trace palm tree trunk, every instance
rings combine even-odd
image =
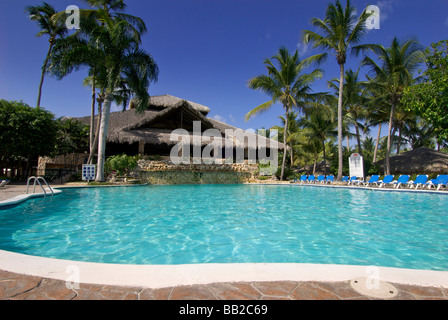
[[[343,168],[343,162],[342,141],[342,108],[343,98],[344,76],[344,64],[340,64],[340,84],[339,88],[338,107],[338,173],[337,180],[340,181],[342,180]]]
[[[360,138],[359,127],[357,123],[355,121],[355,127],[357,139],[358,149],[358,153],[362,156],[363,156],[362,151],[361,142]]]
[[[284,177],[285,168],[287,149],[287,137],[288,119],[289,109],[290,108],[286,107],[285,121],[284,132],[284,146],[285,146],[283,154],[283,161],[282,165],[281,176],[280,181],[283,181]]]
[[[381,135],[382,125],[380,122],[379,127],[378,134],[375,148],[374,152],[373,163],[375,163],[377,159],[377,156],[379,145]]]
[[[90,152],[92,152],[92,150],[94,147],[94,126],[95,106],[96,91],[95,82],[94,71],[93,69],[92,82],[92,96],[91,111],[90,130],[90,135],[89,139],[90,143]]]
[[[323,149],[323,153],[324,169],[324,174],[327,174],[326,158],[326,152],[325,143],[325,139],[323,139],[322,142]]]
[[[401,144],[402,134],[401,126],[398,127],[399,135],[399,136],[397,144],[397,155],[401,154],[400,153]]]
[[[390,165],[390,158],[392,131],[393,123],[395,108],[395,103],[392,103],[390,115],[389,125],[388,136],[387,148],[386,152],[385,163],[385,175],[389,175],[391,174]]]
[[[38,92],[38,96],[36,109],[39,109],[40,107],[42,92],[42,91],[44,80],[45,75],[48,63],[54,44],[51,41],[50,44],[48,52],[42,68],[42,72],[39,87]]]
[[[293,161],[294,156],[293,151],[293,144],[291,140],[290,145],[290,154],[291,164],[291,168],[293,168],[294,164],[294,159]]]
[[[97,174],[96,181],[101,182],[105,181],[104,169],[106,157],[106,143],[108,127],[110,112],[112,101],[112,97],[110,94],[106,94],[106,95],[103,107],[100,127],[99,136],[98,157],[97,170]]]
[[[88,161],[89,164],[93,164],[93,157],[95,153],[97,150],[99,137],[99,133],[102,115],[102,107],[103,103],[102,100],[99,100],[98,109],[98,114],[97,125],[94,138],[93,147],[90,151],[90,153]]]

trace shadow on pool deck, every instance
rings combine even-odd
[[[159,289],[153,289],[133,287],[117,287],[113,286],[81,284],[79,288],[67,289],[65,281],[49,279],[18,274],[0,270],[0,300],[369,300],[373,299],[356,292],[351,286],[349,282],[257,282],[219,283],[204,285],[183,286]],[[393,299],[398,300],[448,300],[448,288],[425,287],[399,284],[393,284],[398,290],[398,295]],[[26,186],[9,186],[5,189],[0,190],[0,201],[12,198],[25,192]]]

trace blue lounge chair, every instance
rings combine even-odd
[[[300,182],[303,183],[307,181],[308,176],[306,175],[302,175],[300,179]]]
[[[360,182],[356,176],[352,176],[354,177],[351,177],[348,183],[348,185],[354,184],[353,185],[356,183],[359,183]]]
[[[341,181],[342,182],[347,182],[348,184],[349,180],[349,177],[348,176],[344,176]]]
[[[440,175],[438,175],[436,179],[432,179],[426,182],[423,187],[428,187],[429,190],[436,182]]]
[[[307,182],[310,183],[314,183],[315,181],[315,176],[314,175],[310,175],[308,178]]]
[[[410,176],[408,175],[403,175],[401,176],[400,176],[398,180],[393,182],[394,185],[395,183],[395,185],[394,189],[395,188],[399,189],[402,184],[407,184],[410,178]]]
[[[325,181],[325,184],[328,184],[326,183],[330,184],[334,182],[334,177],[333,175],[329,175],[329,177],[328,175]]]
[[[432,186],[437,187],[438,192],[442,186],[447,186],[448,182],[448,175],[439,175],[437,179],[431,180],[428,184],[428,186],[429,190]]]
[[[375,184],[378,185],[378,181],[380,176],[378,175],[372,175],[370,179],[368,180],[370,181],[360,182],[363,183],[366,187],[367,185],[371,185]],[[360,184],[361,183],[357,184],[360,185]]]
[[[388,175],[386,176],[385,176],[383,180],[378,181],[379,187],[381,188],[385,185],[391,184],[393,182],[394,176],[392,175]]]
[[[411,189],[414,185],[417,190],[419,186],[423,186],[427,183],[428,177],[427,175],[419,175],[416,179],[415,181],[409,181],[408,183]]]
[[[325,176],[324,175],[320,175],[318,176],[316,181],[320,183],[323,183],[325,180]]]

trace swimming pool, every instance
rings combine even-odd
[[[389,192],[376,192],[364,189],[321,188],[292,185],[275,186],[265,185],[189,185],[185,186],[154,186],[119,188],[67,189],[59,197],[32,199],[12,209],[0,211],[0,249],[30,255],[69,260],[104,263],[165,265],[219,263],[299,263],[373,265],[387,267],[448,271],[448,197],[444,195]]]

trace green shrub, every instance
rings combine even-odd
[[[136,158],[132,156],[128,156],[123,154],[124,155],[120,155],[109,157],[106,162],[105,169],[108,174],[115,173],[121,176],[126,175],[127,175],[137,166],[137,162]]]

